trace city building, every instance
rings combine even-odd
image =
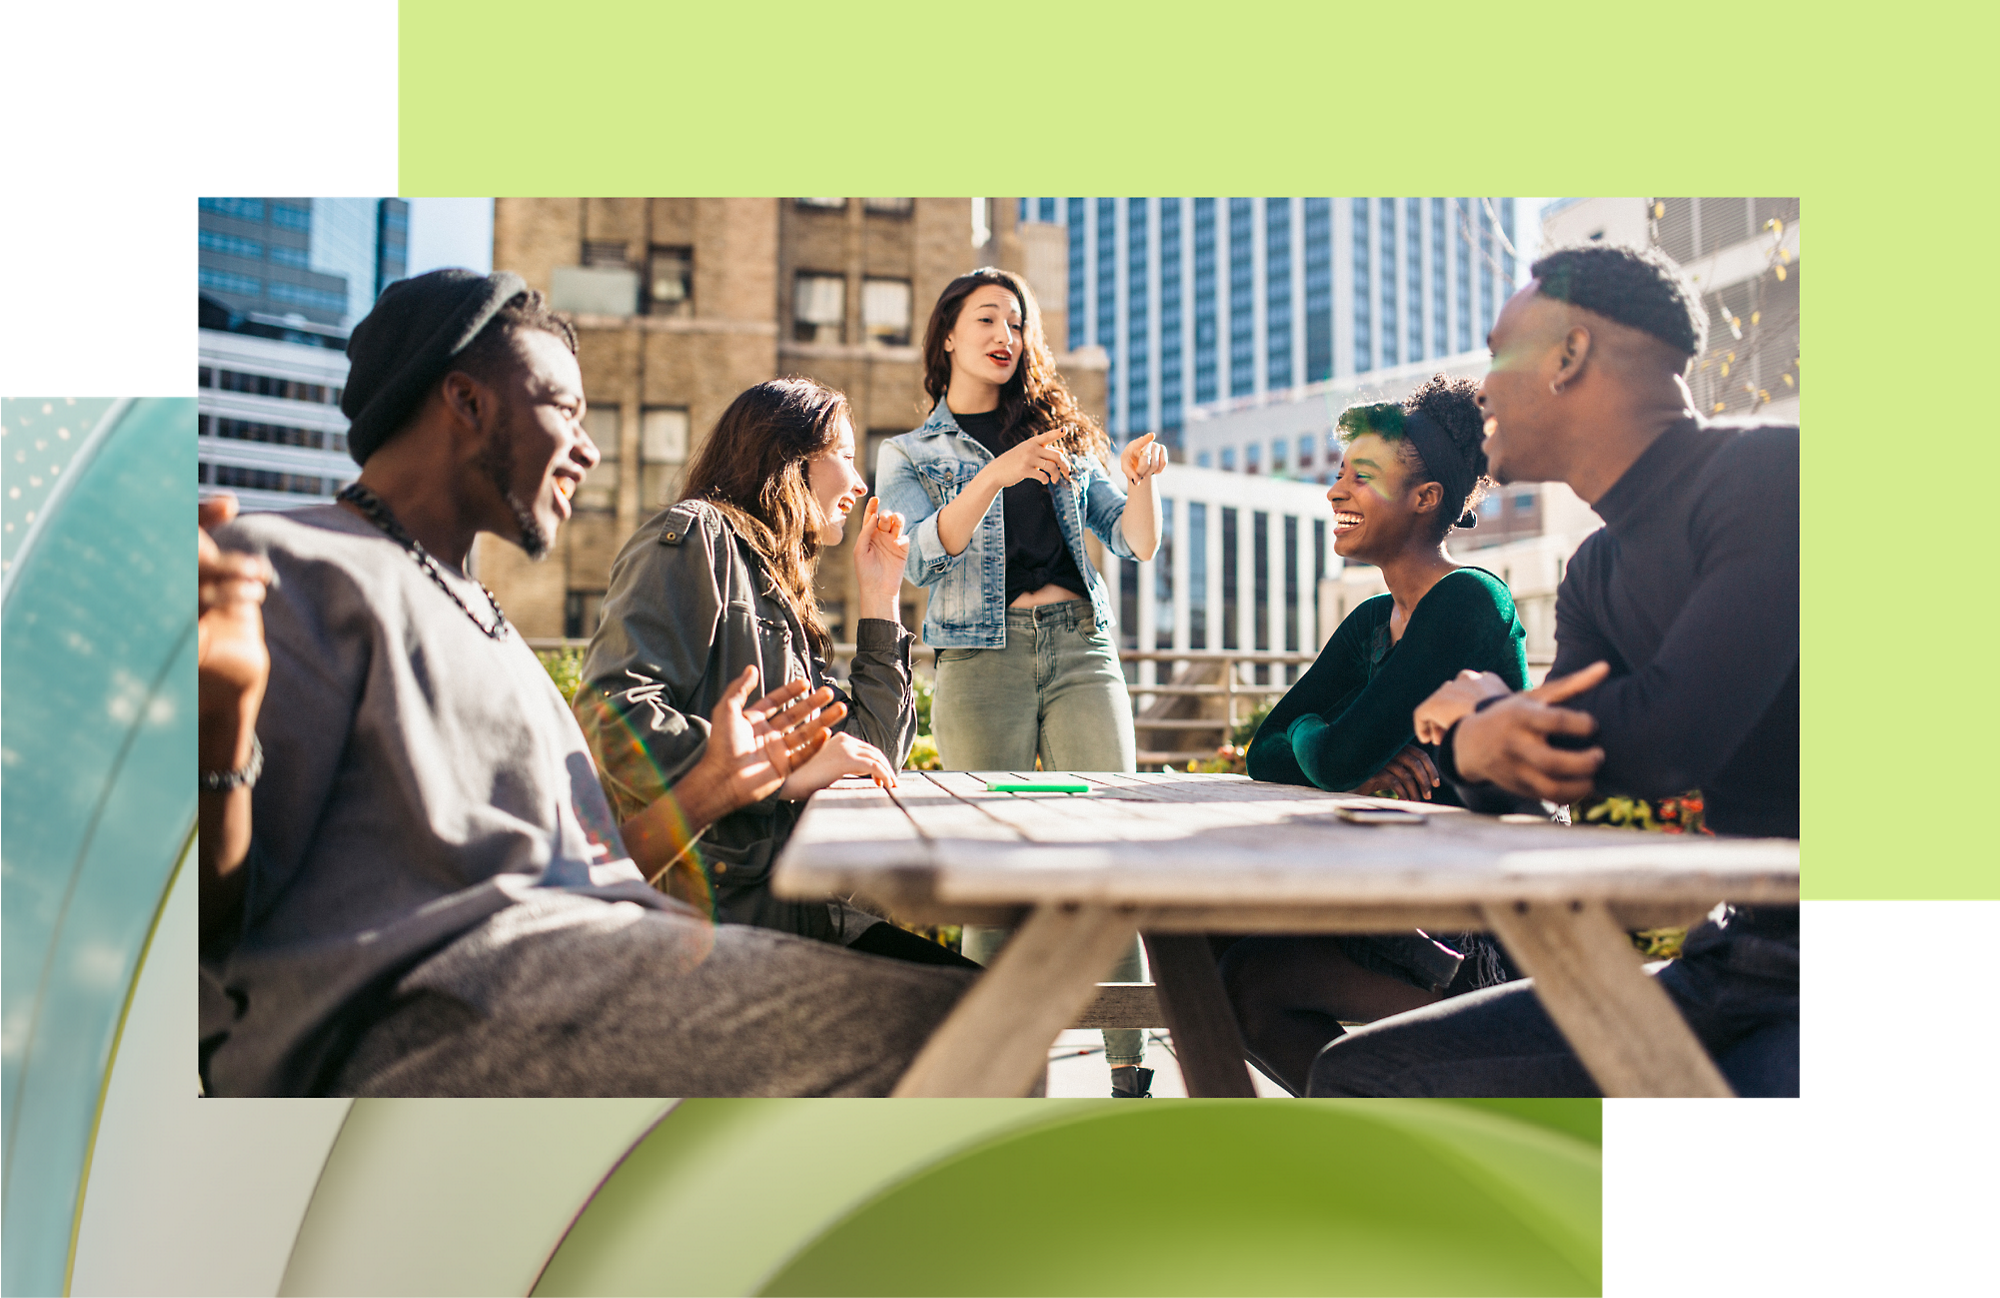
[[[346,447],[347,420],[338,408],[348,371],[345,330],[264,315],[236,316],[204,295],[198,337],[198,482],[201,495],[228,490],[246,511],[292,509],[327,502],[359,472]]]
[[[237,315],[295,316],[315,325],[349,328],[365,315],[382,287],[405,274],[409,203],[399,198],[355,198],[207,197],[199,199],[198,262],[201,293]]]
[[[1484,333],[1516,279],[1514,198],[1060,198],[1015,199],[1017,222],[1061,228],[1068,246],[1066,291],[1069,345],[1100,345],[1108,355],[1109,428],[1119,440],[1151,430],[1178,450],[1193,409],[1484,350]]]
[[[198,481],[203,495],[226,489],[248,510],[297,508],[326,502],[359,472],[346,448],[347,421],[338,408],[349,365],[344,352],[349,330],[370,308],[382,288],[405,274],[409,204],[398,198],[254,198],[199,198]]]
[[[1796,197],[1705,197],[1617,198],[1561,198],[1542,212],[1542,250],[1590,240],[1636,247],[1657,247],[1678,262],[1701,294],[1709,315],[1708,345],[1689,372],[1696,410],[1705,415],[1796,422],[1799,417],[1800,200]]]
[[[1059,233],[1016,230],[1011,200],[807,197],[495,199],[493,266],[518,272],[577,324],[591,435],[606,457],[574,499],[575,514],[546,562],[532,565],[512,547],[481,539],[476,563],[517,626],[529,637],[584,637],[594,632],[612,560],[625,539],[654,512],[678,499],[684,467],[735,394],[761,380],[795,373],[844,391],[852,404],[858,456],[872,480],[875,453],[884,440],[917,427],[929,409],[922,388],[920,345],[930,306],[950,278],[989,261],[1024,273],[1049,311],[1059,365],[1084,408],[1103,414],[1103,359],[1095,350],[1060,354],[1066,326]],[[819,598],[837,642],[853,639],[855,599],[850,542],[820,560]],[[923,591],[906,584],[902,617],[913,628],[921,625]]]

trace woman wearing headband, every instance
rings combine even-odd
[[[1263,720],[1247,752],[1248,772],[1260,780],[1458,805],[1450,784],[1440,781],[1429,749],[1417,742],[1411,715],[1418,704],[1464,669],[1495,672],[1517,690],[1526,686],[1525,636],[1506,583],[1482,569],[1455,564],[1445,544],[1453,527],[1472,527],[1486,480],[1482,422],[1473,382],[1437,375],[1403,402],[1350,407],[1337,422],[1345,452],[1339,476],[1327,494],[1334,511],[1334,548],[1347,562],[1377,565],[1389,591],[1361,603],[1340,625],[1312,667]],[[1251,1053],[1263,1070],[1300,1095],[1316,1051],[1341,1033],[1341,1022],[1367,1021],[1508,978],[1498,946],[1480,935],[1431,935],[1415,931],[1394,935],[1245,938],[1228,946],[1221,968]]]

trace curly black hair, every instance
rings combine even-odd
[[[1477,401],[1477,384],[1469,379],[1452,379],[1440,372],[1424,382],[1401,402],[1351,407],[1337,420],[1343,444],[1364,433],[1373,433],[1396,445],[1399,460],[1422,481],[1443,482],[1435,467],[1428,465],[1403,431],[1402,414],[1422,412],[1443,430],[1471,477],[1472,487],[1461,501],[1443,500],[1433,522],[1434,539],[1441,541],[1467,512],[1475,509],[1492,484],[1487,475],[1488,464],[1483,450],[1484,422]]]
[[[1707,313],[1674,261],[1655,249],[1640,249],[1597,243],[1561,248],[1535,261],[1530,268],[1541,295],[1581,307],[1659,339],[1690,357],[1702,351],[1707,329]]]
[[[574,354],[578,349],[577,335],[571,322],[551,308],[543,294],[532,289],[511,298],[474,338],[451,360],[451,367],[491,382],[499,366],[503,365],[513,336],[526,331],[537,330],[555,335]]]

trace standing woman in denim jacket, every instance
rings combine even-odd
[[[925,389],[934,406],[922,427],[885,443],[878,456],[878,491],[884,507],[907,518],[911,535],[910,579],[930,591],[923,639],[938,652],[933,728],[942,762],[949,769],[1031,771],[1038,756],[1047,770],[1133,771],[1135,749],[1130,701],[1110,633],[1113,620],[1108,591],[1084,550],[1086,528],[1120,557],[1150,560],[1162,538],[1157,479],[1168,458],[1149,434],[1133,440],[1118,459],[1124,490],[1108,475],[1109,446],[1104,434],[1063,385],[1045,341],[1038,306],[1025,281],[1011,272],[984,267],[951,281],[934,307],[924,338]],[[1137,1030],[1106,1031],[1115,1096],[1144,1096],[1150,1079]],[[966,955],[984,964],[1006,938],[1005,930],[966,929]],[[1136,982],[1142,969],[1137,943],[1111,977]]]

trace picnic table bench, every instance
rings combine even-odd
[[[1798,898],[1798,842],[1644,834],[1334,793],[1225,775],[904,771],[895,790],[845,780],[813,797],[774,869],[773,891],[792,897],[851,895],[913,922],[1012,926],[1014,936],[925,1046],[894,1092],[900,1096],[1020,1096],[1046,1068],[1047,1046],[1099,996],[1098,979],[1140,932],[1190,1095],[1253,1096],[1254,1090],[1205,934],[1489,930],[1503,943],[1606,1095],[1730,1095],[1729,1086],[1659,986],[1646,974],[1626,930],[1693,924],[1718,901],[1794,905]],[[1354,802],[1419,809],[1425,820],[1414,826],[1356,825],[1338,819],[1337,805]],[[1087,794],[987,792],[988,780],[1082,780]]]

